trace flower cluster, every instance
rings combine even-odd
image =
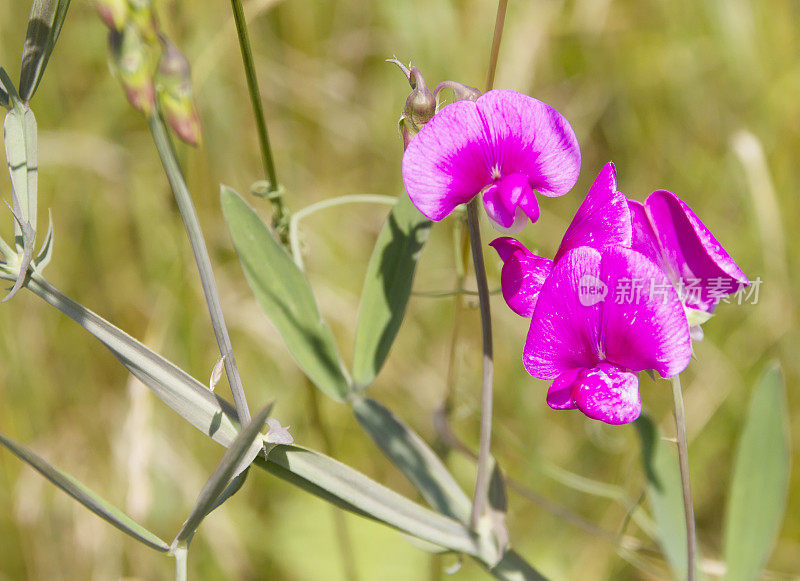
[[[505,301],[515,313],[531,320],[523,355],[524,368],[534,377],[552,381],[546,400],[553,409],[578,409],[591,418],[619,425],[635,420],[641,412],[638,372],[652,369],[669,378],[686,369],[692,353],[691,340],[703,337],[699,324],[707,320],[721,298],[748,285],[750,281],[693,211],[675,194],[662,190],[652,193],[643,204],[618,192],[615,167],[611,162],[602,169],[566,231],[553,260],[536,255],[514,238],[500,237],[491,243],[503,262],[501,285]],[[546,104],[515,92],[494,90],[473,101],[460,101],[447,106],[432,118],[409,143],[403,159],[403,180],[411,200],[425,216],[439,221],[459,205],[481,194],[488,217],[499,227],[516,230],[540,217],[534,190],[545,196],[560,196],[573,188],[579,174],[580,154],[575,135],[564,117]],[[622,288],[636,279],[649,282],[636,288],[636,300],[605,300],[609,290]],[[686,292],[686,280],[693,281],[694,291]]]

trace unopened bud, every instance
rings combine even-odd
[[[95,0],[95,7],[102,21],[112,30],[121,31],[124,27],[128,18],[129,12],[128,0]]]
[[[156,77],[159,102],[167,123],[182,141],[194,146],[199,145],[201,138],[201,128],[199,116],[195,107],[194,102],[190,74],[190,65],[187,59],[171,41],[162,35],[161,39],[163,50]]]
[[[415,67],[410,70],[409,82],[412,87],[412,91],[409,95],[406,100],[404,112],[404,117],[410,120],[415,129],[418,131],[435,115],[436,109],[436,98],[433,93],[429,90],[420,71]]]
[[[121,32],[112,30],[109,35],[109,43],[112,68],[120,81],[132,106],[148,116],[155,105],[155,89],[153,79],[156,66],[156,56],[152,46],[145,42],[136,26],[129,23]]]
[[[406,100],[405,105],[399,123],[399,129],[404,141],[404,148],[408,146],[411,140],[436,113],[436,96],[429,90],[421,72],[415,67],[410,69],[397,59],[393,58],[386,61],[397,65],[405,75],[412,89]]]

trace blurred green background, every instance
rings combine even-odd
[[[651,190],[667,188],[683,197],[719,238],[751,279],[762,278],[758,304],[722,306],[709,324],[684,381],[697,523],[707,568],[719,567],[726,495],[735,447],[755,379],[771,358],[782,361],[793,425],[800,425],[800,339],[797,331],[798,265],[800,114],[800,4],[787,0],[511,0],[495,86],[523,91],[555,106],[571,121],[582,147],[581,179],[571,195],[542,201],[543,218],[521,236],[528,245],[552,256],[566,225],[604,162],[615,161],[621,191],[642,201]],[[41,87],[32,103],[40,129],[40,208],[53,210],[56,250],[46,276],[61,289],[205,381],[216,361],[217,351],[189,247],[144,119],[130,108],[106,64],[106,31],[88,1],[75,0]],[[289,0],[245,2],[279,176],[292,209],[345,193],[400,194],[402,144],[395,125],[409,88],[400,72],[383,60],[394,55],[421,68],[431,86],[447,78],[483,87],[497,3],[486,0]],[[0,429],[79,478],[165,538],[174,536],[222,451],[134,382],[110,354],[79,327],[26,291],[0,309]],[[313,394],[248,289],[221,215],[217,190],[222,182],[245,194],[261,175],[258,146],[228,1],[159,1],[161,25],[190,58],[205,137],[201,149],[179,149],[207,238],[251,409],[275,397],[276,415],[301,444],[322,450],[326,444],[311,408]],[[606,426],[573,413],[551,411],[544,403],[546,385],[528,376],[520,363],[526,325],[495,296],[496,406],[493,452],[511,477],[615,536],[627,516],[620,503],[569,488],[552,475],[556,467],[621,488],[635,502],[644,483],[635,428]],[[172,577],[172,562],[134,542],[76,504],[4,450],[0,454],[0,579],[164,579]],[[190,577],[197,579],[344,580],[332,508],[260,471],[253,471],[244,490],[204,522],[190,552]],[[385,206],[358,205],[326,210],[302,222],[307,271],[346,361],[350,361],[360,290],[370,251],[386,212]],[[625,533],[642,541],[640,568],[623,561],[608,538],[576,526],[511,491],[508,522],[515,547],[552,579],[653,579],[669,577],[655,544],[631,524]],[[390,360],[370,392],[433,442],[432,414],[444,396],[453,329],[454,299],[414,296]],[[437,579],[454,558],[433,560],[390,529],[347,515],[359,579]],[[469,446],[477,446],[480,358],[479,315],[471,298],[466,301],[455,351],[453,429]],[[412,498],[414,490],[359,429],[348,409],[318,395],[335,456]],[[414,286],[420,292],[454,288],[453,218],[434,226]],[[800,489],[794,472],[785,522],[764,579],[800,578]],[[16,78],[29,2],[0,0],[0,63]],[[642,378],[642,401],[668,434],[673,434],[670,385]],[[469,491],[474,468],[453,453],[448,462]],[[466,561],[455,579],[485,578],[478,566]],[[487,253],[491,286],[499,286],[498,259]],[[6,213],[1,233],[9,239],[12,217]],[[266,201],[252,200],[267,219],[271,213]],[[800,432],[792,430],[796,466]]]

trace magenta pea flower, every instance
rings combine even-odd
[[[403,180],[409,197],[422,214],[434,221],[442,220],[458,206],[481,194],[487,214],[494,223],[503,228],[519,230],[529,220],[534,223],[539,217],[539,207],[534,190],[545,196],[559,196],[568,192],[577,181],[580,165],[580,150],[572,128],[560,113],[543,102],[511,90],[493,90],[482,95],[476,101],[464,100],[449,104],[433,117],[410,142],[403,157]]]
[[[535,377],[552,381],[546,401],[554,409],[580,409],[586,416],[611,424],[624,424],[635,420],[642,410],[638,389],[638,371],[653,369],[664,377],[674,376],[684,370],[691,358],[691,343],[686,315],[676,293],[660,268],[642,254],[620,246],[599,250],[585,245],[566,252],[555,265],[541,287],[524,349],[523,360],[526,370]],[[634,279],[652,280],[662,285],[657,296],[647,287],[642,288],[635,301],[617,301],[608,291]]]
[[[554,262],[558,262],[569,250],[582,246],[587,246],[600,250],[617,246],[630,247],[632,236],[630,213],[627,197],[616,189],[616,169],[610,161],[602,170],[594,182],[568,228],[553,260],[537,256],[518,241],[509,237],[496,238],[490,245],[497,251],[504,263],[501,272],[501,286],[504,298],[511,309],[522,317],[529,318],[533,315],[539,290],[552,269]]]
[[[637,201],[629,200],[632,226],[632,248],[642,253],[661,267],[677,290],[684,303],[688,308],[711,313],[721,298],[749,285],[748,278],[714,236],[686,203],[673,193],[665,190],[659,190],[651,194],[643,204]]]

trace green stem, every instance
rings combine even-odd
[[[173,550],[172,555],[175,560],[175,581],[187,581],[187,565],[188,549],[185,545],[177,547]]]
[[[482,331],[483,351],[481,402],[480,440],[476,482],[470,523],[473,530],[477,530],[479,520],[486,505],[488,492],[490,473],[490,454],[492,419],[493,379],[493,347],[488,285],[486,275],[479,227],[477,198],[473,198],[467,205],[467,217],[476,281],[478,289]]]
[[[160,114],[156,110],[149,118],[150,128],[164,168],[185,225],[199,273],[214,332],[221,356],[224,360],[225,369],[239,419],[243,428],[251,419],[238,369],[235,360],[216,285],[210,260],[195,209],[176,157],[175,152]]]
[[[279,192],[279,186],[268,133],[258,80],[255,68],[247,24],[241,0],[231,0],[231,4],[235,23],[252,107],[255,118],[263,168],[269,184],[267,194]],[[288,210],[285,205],[282,195],[268,196],[274,205],[279,219],[288,216]]]
[[[687,581],[694,581],[696,577],[696,532],[689,469],[685,414],[681,385],[679,375],[672,377],[672,384],[674,401],[678,454],[682,487],[687,535]]]
[[[499,53],[499,50],[502,36],[508,0],[499,0],[494,31],[493,39],[490,56],[489,69],[487,74],[486,91],[493,89]]]

